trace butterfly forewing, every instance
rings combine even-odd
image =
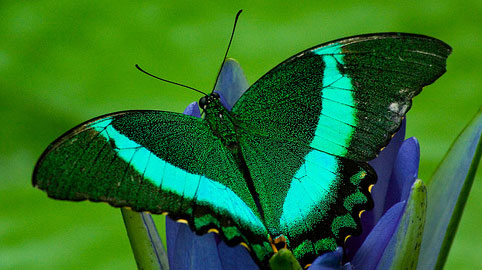
[[[445,72],[445,61],[451,50],[449,46],[438,40],[420,35],[393,33],[385,33],[352,37],[331,42],[309,49],[290,58],[273,69],[252,85],[233,107],[233,113],[239,115],[238,119],[251,133],[268,134],[281,140],[296,140],[306,145],[331,154],[364,161],[373,159],[399,128],[401,120],[410,107],[412,98],[420,92],[423,86],[430,84]]]
[[[201,119],[175,113],[155,111],[127,111],[113,114],[89,121],[75,128],[60,138],[49,147],[38,162],[34,174],[34,185],[46,191],[51,198],[79,201],[77,200],[105,201],[116,207],[128,206],[137,211],[148,211],[154,213],[168,212],[171,217],[187,219],[194,230],[205,233],[208,229],[217,228],[232,243],[246,242],[251,245],[263,247],[263,243],[267,243],[267,234],[252,197],[246,186],[246,182],[230,154]]]

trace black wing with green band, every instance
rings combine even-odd
[[[280,140],[296,140],[303,144],[327,153],[352,159],[365,161],[373,159],[383,146],[385,146],[399,127],[403,117],[410,107],[412,98],[420,92],[422,87],[432,83],[445,72],[446,59],[451,51],[450,47],[439,40],[421,35],[394,33],[383,33],[351,37],[326,43],[304,51],[288,59],[267,73],[250,87],[237,102],[232,110],[248,132],[278,136]]]
[[[256,82],[245,92],[232,109],[238,125],[242,127],[241,142],[245,158],[256,188],[265,215],[267,228],[271,235],[283,235],[287,237],[289,246],[303,265],[310,263],[321,251],[331,250],[342,243],[347,235],[360,233],[359,211],[371,208],[372,202],[367,190],[368,186],[376,182],[376,175],[366,161],[373,159],[388,142],[400,126],[403,117],[410,107],[412,98],[420,92],[423,86],[430,84],[445,72],[445,61],[451,50],[449,46],[440,41],[426,36],[395,33],[387,33],[352,37],[331,42],[309,49],[290,58],[273,69]]]
[[[82,200],[103,201],[117,207],[127,206],[137,211],[147,211],[159,214],[167,212],[173,218],[187,220],[193,229],[201,233],[216,227],[231,243],[246,242],[250,245],[261,245],[268,240],[266,230],[259,216],[257,209],[243,177],[232,157],[202,119],[176,113],[156,111],[127,111],[104,116],[82,124],[62,136],[47,149],[40,159],[34,173],[34,185],[46,191],[51,198],[76,201]]]

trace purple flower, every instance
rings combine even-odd
[[[480,140],[482,128],[482,112],[477,116],[466,131],[460,136],[467,140],[459,144],[460,139],[455,143],[439,170],[450,177],[438,180],[436,173],[430,184],[449,185],[453,194],[446,195],[447,191],[440,191],[434,187],[435,192],[429,192],[429,198],[422,180],[417,180],[420,155],[419,142],[413,137],[405,140],[405,121],[389,144],[376,159],[368,162],[377,171],[378,181],[371,192],[376,206],[372,211],[366,211],[361,218],[363,232],[360,236],[348,238],[344,250],[340,247],[335,251],[321,255],[312,264],[309,269],[315,270],[340,269],[386,269],[409,264],[416,266],[419,260],[424,265],[421,269],[432,269],[436,263],[443,265],[445,258],[439,259],[439,254],[447,253],[451,242],[447,245],[441,245],[448,232],[448,223],[454,221],[450,214],[461,210],[455,206],[460,193],[469,190],[471,185],[470,172],[476,169],[470,164],[476,153],[477,145],[481,148]],[[228,247],[214,232],[198,236],[184,224],[178,223],[166,218],[166,232],[169,263],[171,269],[254,269],[258,268],[244,247]],[[248,85],[239,64],[235,61],[228,59],[223,67],[215,89],[221,96],[221,102],[229,111]],[[183,113],[199,117],[201,116],[197,102],[192,102]],[[441,202],[441,198],[448,200],[449,214],[440,218],[438,206]],[[424,230],[425,223],[432,227],[440,227],[440,231]],[[447,166],[455,170],[460,174],[451,175],[444,170]],[[426,211],[429,219],[425,221]],[[457,182],[452,178],[457,177]],[[447,212],[446,208],[441,210]]]
[[[411,187],[417,178],[420,155],[418,141],[414,138],[410,138],[404,141],[405,131],[405,121],[403,121],[402,126],[389,144],[380,154],[377,158],[369,162],[377,173],[378,177],[377,183],[372,190],[372,196],[374,200],[374,209],[370,211],[366,211],[362,216],[361,221],[363,231],[360,236],[352,237],[347,240],[345,247],[345,258],[346,264],[342,266],[343,260],[339,253],[343,254],[341,248],[333,252],[325,254],[316,259],[309,269],[317,270],[326,269],[351,269],[352,265],[354,269],[376,269],[391,239],[398,227],[404,211]],[[337,258],[337,266],[329,261]]]

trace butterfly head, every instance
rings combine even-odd
[[[204,110],[214,107],[219,106],[220,104],[220,96],[218,93],[214,92],[212,92],[212,93],[203,97],[199,100],[199,106]]]

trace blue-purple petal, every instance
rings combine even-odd
[[[166,223],[167,246],[170,269],[231,269],[235,270],[250,269],[257,269],[257,266],[251,257],[247,249],[240,245],[230,247],[221,240],[217,234],[211,233],[200,235],[195,234],[186,224],[176,222],[167,217]]]
[[[175,229],[175,235],[172,230],[168,236],[167,243],[169,263],[170,269],[193,269],[193,265],[197,269],[206,269],[221,270],[223,269],[219,258],[215,236],[212,232],[201,236],[193,234],[190,228],[185,224],[178,223],[178,226],[168,226]],[[171,223],[176,222],[166,217],[166,223]]]
[[[199,107],[197,102],[193,102],[187,106],[183,113],[184,114],[194,116],[200,118],[201,116],[200,108]]]
[[[217,246],[219,254],[219,258],[220,258],[223,269],[241,270],[250,269],[258,269],[257,264],[252,260],[250,255],[248,251],[244,246],[238,245],[234,247],[230,247],[222,241]]]
[[[239,64],[236,60],[228,58],[224,63],[218,79],[214,90],[219,93],[224,97],[223,105],[229,110],[230,110],[248,87],[249,86],[245,76]]]
[[[393,169],[387,192],[385,203],[385,211],[395,204],[403,200],[407,200],[412,186],[417,178],[420,159],[420,147],[416,137],[411,137],[403,142],[398,153]]]
[[[315,259],[312,264],[308,269],[311,270],[338,270],[342,269],[343,265],[342,267],[343,249],[339,246],[335,251],[327,253],[324,254]]]
[[[358,236],[354,236],[348,239],[345,246],[345,258],[348,262],[351,260],[370,232],[383,214],[384,207],[390,180],[392,173],[392,169],[400,148],[404,140],[406,124],[406,119],[404,119],[399,131],[395,135],[390,142],[380,153],[379,156],[368,163],[375,169],[378,178],[376,184],[373,188],[371,193],[374,203],[374,209],[370,211],[366,211],[361,218],[362,230],[362,234]]]
[[[352,264],[349,262],[343,265],[342,270],[352,270],[353,268]]]
[[[175,257],[176,244],[178,233],[181,228],[181,224],[178,223],[174,221],[168,216],[167,216],[165,220],[166,226],[166,243],[169,262],[170,266],[174,261]]]
[[[377,174],[378,178],[376,185],[372,188],[372,197],[375,203],[374,209],[371,211],[374,216],[374,222],[376,223],[380,218],[383,214],[385,209],[384,204],[387,194],[389,183],[390,178],[392,174],[392,170],[399,150],[405,138],[405,134],[406,120],[403,120],[400,130],[398,131],[387,146],[380,153],[378,157],[368,163],[375,169]]]
[[[385,213],[372,230],[358,250],[352,260],[351,263],[355,269],[375,270],[385,250],[398,226],[405,207],[405,201],[396,204]]]
[[[220,98],[220,101],[223,106],[224,107],[229,110],[231,110],[232,106],[232,105],[229,104],[229,103],[224,96],[225,95],[221,92],[217,91],[214,91],[219,94]]]

